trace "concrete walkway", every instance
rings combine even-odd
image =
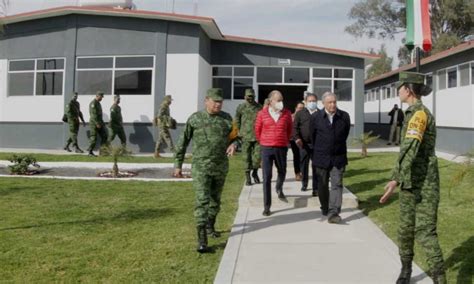
[[[244,186],[239,201],[239,208],[214,283],[325,283],[394,283],[400,270],[400,264],[397,246],[366,216],[357,207],[357,198],[346,189],[343,196],[342,224],[328,224],[327,217],[321,216],[319,199],[311,196],[311,191],[300,192],[300,183],[294,180],[293,170],[288,162],[287,180],[283,186],[287,199],[283,202],[272,193],[272,215],[268,217],[262,216],[263,206],[263,194],[262,185]],[[430,278],[414,264],[412,283],[432,283]]]

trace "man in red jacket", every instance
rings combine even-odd
[[[283,95],[278,91],[274,90],[269,95],[270,103],[268,107],[264,107],[258,114],[256,119],[255,128],[256,138],[261,146],[261,152],[263,175],[264,207],[263,215],[268,216],[272,213],[270,212],[271,202],[271,184],[273,163],[275,162],[278,174],[276,186],[276,190],[279,198],[284,200],[283,185],[286,176],[287,156],[288,145],[292,132],[292,123],[291,112],[283,107]]]

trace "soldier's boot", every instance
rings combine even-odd
[[[248,186],[252,185],[251,179],[250,172],[248,169],[245,173],[246,179],[245,185]]]
[[[206,226],[198,226],[197,229],[198,241],[197,250],[199,253],[203,253],[210,252],[208,245],[207,235]]]
[[[71,142],[67,142],[67,143],[63,149],[67,151],[68,152],[72,152],[70,148],[69,149],[70,143]]]
[[[412,270],[412,261],[403,261],[402,259],[402,266],[400,274],[396,282],[396,284],[409,284],[410,282]]]
[[[158,153],[160,152],[155,152],[154,155],[155,158],[159,158],[162,156]]]
[[[214,217],[212,217],[208,219],[208,223],[206,228],[207,230],[207,234],[213,238],[218,238],[222,235],[220,233],[215,230],[215,226],[216,218]]]
[[[98,157],[94,154],[93,150],[89,150],[88,155],[89,156],[94,157]]]
[[[434,284],[447,284],[447,280],[446,275],[444,271],[445,270],[435,270],[430,274],[432,274],[431,276]]]
[[[253,177],[255,183],[257,184],[261,182],[258,175],[258,169],[253,169],[252,173],[252,177]]]
[[[83,153],[85,152],[81,149],[80,148],[77,144],[73,146],[75,147],[75,153]]]

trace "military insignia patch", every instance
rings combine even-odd
[[[423,138],[424,131],[426,130],[427,120],[427,116],[425,112],[423,111],[417,111],[412,117],[408,123],[407,129],[406,133],[405,138],[411,138],[416,139],[421,142]]]

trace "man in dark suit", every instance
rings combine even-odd
[[[313,138],[313,164],[316,168],[316,172],[318,181],[318,190],[322,213],[325,216],[329,215],[328,223],[340,223],[341,221],[339,214],[341,210],[343,185],[343,175],[345,167],[348,163],[347,154],[347,145],[346,141],[348,137],[350,129],[350,117],[348,113],[337,108],[337,102],[336,95],[327,91],[322,97],[324,109],[318,112],[312,121],[313,127],[312,140]],[[331,188],[329,191],[329,179],[331,179]]]
[[[302,174],[302,184],[301,191],[306,191],[308,186],[309,174],[309,163],[312,158],[313,153],[312,136],[311,138],[312,132],[311,122],[318,112],[316,95],[308,92],[305,98],[305,108],[297,113],[296,113],[293,125],[294,129],[294,139],[299,148],[300,154],[299,153],[300,161],[300,167]],[[313,176],[312,183],[312,195],[317,197],[318,191],[316,173],[316,169],[312,165],[312,172]]]

